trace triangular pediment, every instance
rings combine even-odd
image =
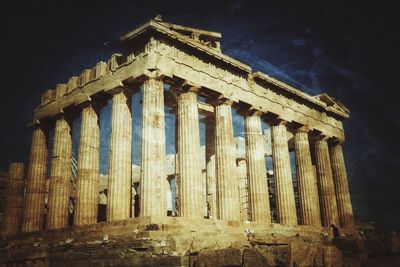
[[[325,93],[323,93],[315,96],[313,97],[323,102],[329,107],[331,107],[342,112],[346,114],[348,114],[350,113],[348,108],[342,103],[334,98]]]

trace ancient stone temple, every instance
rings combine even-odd
[[[351,235],[353,230],[353,215],[343,153],[345,136],[342,121],[349,117],[349,110],[342,104],[326,94],[311,96],[248,66],[222,53],[220,33],[171,24],[156,17],[122,36],[121,41],[126,45],[123,53],[114,55],[106,62],[101,62],[45,92],[29,126],[32,131],[32,146],[25,178],[23,163],[11,163],[7,180],[7,194],[2,223],[1,263],[25,266],[112,266],[195,266],[252,266],[280,266],[286,263],[292,266],[341,266],[343,259],[342,252],[332,244],[331,224],[337,226],[342,232]],[[107,191],[99,196],[100,111],[112,100]],[[73,119],[81,116],[79,148],[76,167],[75,204],[72,220],[70,212],[72,168],[71,164]],[[172,161],[167,161],[165,110],[167,106],[175,116],[175,154]],[[233,109],[244,118],[245,132],[242,155],[238,156],[232,117]],[[132,120],[131,98],[134,94],[141,94],[141,125]],[[133,175],[132,150],[141,150],[137,175]],[[132,130],[141,127],[140,147],[132,147]],[[205,147],[200,144],[199,123],[205,123]],[[173,211],[169,212],[167,195],[175,195]],[[105,206],[105,221],[99,222],[99,208]],[[266,168],[266,157],[272,158],[272,168]],[[173,171],[168,171],[168,162],[173,162]],[[262,124],[268,124],[268,131],[263,130]],[[54,131],[54,138],[49,138],[49,131]],[[291,161],[290,154],[295,154],[295,162]],[[176,182],[172,189],[171,176]]]

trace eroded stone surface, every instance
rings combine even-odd
[[[121,266],[186,266],[196,264],[202,266],[272,266],[276,265],[317,266],[341,266],[345,258],[330,240],[331,228],[321,228],[332,223],[345,228],[347,233],[352,233],[352,212],[341,144],[344,139],[343,120],[350,116],[347,108],[326,94],[310,96],[261,72],[253,73],[250,67],[223,54],[220,45],[221,34],[164,22],[159,16],[123,36],[121,40],[129,46],[127,54],[113,54],[107,63],[102,61],[43,94],[41,104],[35,111],[31,153],[28,174],[22,231],[27,233],[17,234],[0,245],[0,255],[8,263],[22,262],[27,265],[52,266],[88,265]],[[112,110],[109,175],[102,175],[99,184],[99,131],[98,112],[88,103],[101,105],[112,97]],[[130,99],[142,87],[141,166],[132,166],[132,117]],[[82,114],[77,191],[70,193],[71,167],[71,129],[68,119],[78,114]],[[36,232],[43,226],[47,144],[47,127],[55,124],[55,135],[51,163],[47,221],[48,230]],[[176,155],[166,155],[164,107],[172,107],[176,113]],[[236,148],[233,132],[232,109],[238,109],[245,116],[246,144],[238,139]],[[295,150],[299,188],[301,225],[297,225],[295,194],[288,150]],[[279,224],[271,223],[272,206],[269,199],[265,158],[272,155],[273,170],[268,170],[269,181],[273,183]],[[100,205],[107,205],[107,222],[96,223],[97,195],[100,191]],[[205,116],[206,142],[204,153],[200,154],[199,115]],[[77,200],[74,227],[67,227],[70,197]],[[174,211],[172,185],[173,177],[177,183],[177,217],[167,217],[167,211]],[[350,251],[354,253],[374,244],[371,240],[360,242],[355,238]],[[270,125],[271,134],[261,135],[261,118]],[[311,129],[325,138],[309,139],[305,129]],[[316,169],[312,166],[310,145],[314,146]],[[392,250],[397,250],[396,238],[390,240]],[[139,197],[135,203],[135,188]],[[291,134],[288,130],[302,129]],[[316,187],[317,173],[319,192]],[[205,172],[201,173],[203,163]]]

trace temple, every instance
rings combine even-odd
[[[29,125],[32,130],[32,142],[29,163],[25,171],[23,163],[11,163],[7,178],[7,193],[2,222],[3,248],[0,253],[3,263],[28,264],[20,266],[91,266],[102,262],[106,266],[195,266],[236,266],[234,260],[263,262],[262,249],[275,256],[267,259],[279,267],[279,256],[292,266],[341,266],[343,255],[332,243],[331,224],[337,226],[341,232],[351,235],[354,231],[353,214],[343,152],[344,136],[343,121],[349,117],[349,109],[327,94],[311,96],[261,72],[253,72],[250,67],[222,53],[220,43],[222,34],[164,22],[159,15],[122,36],[125,49],[123,53],[113,54],[107,62],[102,62],[50,90],[45,91]],[[112,100],[108,175],[104,183],[100,178],[100,110]],[[166,155],[165,110],[167,106],[175,116],[175,155]],[[72,120],[81,116],[79,151],[76,164],[76,185],[72,188]],[[232,110],[244,117],[245,133],[243,141],[234,137]],[[141,94],[141,125],[136,125],[132,118],[131,99],[134,94]],[[132,130],[140,126],[140,147],[132,147]],[[140,165],[133,168],[132,149],[140,150]],[[205,146],[200,145],[200,122],[205,124]],[[99,222],[99,204],[105,205],[105,221]],[[71,224],[71,204],[72,190],[75,204]],[[266,158],[272,159],[271,170],[266,167]],[[49,133],[54,130],[53,144],[49,144]],[[290,152],[295,154],[295,168],[290,159]],[[242,265],[247,266],[275,266],[271,265]],[[261,126],[268,124],[267,131]],[[218,257],[219,263],[211,261]]]

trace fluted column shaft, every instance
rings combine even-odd
[[[80,139],[79,147],[78,168],[77,190],[76,199],[76,205],[74,223],[76,225],[92,224],[97,222],[98,204],[99,163],[99,153],[100,133],[98,115],[92,104],[83,108],[82,113],[82,117]]]
[[[328,145],[326,139],[322,139],[315,142],[315,155],[317,171],[319,192],[321,211],[322,226],[329,227],[332,223],[339,227],[338,212],[336,202],[336,198],[331,166]]]
[[[108,196],[107,199],[107,221],[120,220],[126,219],[130,217],[131,201],[131,190],[132,154],[132,126],[131,103],[131,97],[122,89],[118,91],[113,94],[112,104],[111,127],[110,147],[109,166]]]
[[[166,216],[167,211],[165,190],[166,182],[165,159],[166,148],[165,141],[165,121],[164,106],[163,83],[161,80],[150,78],[145,81],[143,86],[142,107],[141,151],[141,178],[140,183],[141,187],[140,202],[141,209],[140,216]]]
[[[10,164],[9,169],[6,190],[6,196],[4,210],[4,218],[2,224],[2,236],[8,236],[13,235],[20,232],[21,221],[22,217],[22,211],[24,192],[24,167],[23,163],[14,162]]]
[[[296,165],[298,182],[298,187],[300,199],[300,212],[301,220],[302,224],[306,225],[321,226],[320,211],[318,192],[317,180],[314,174],[311,157],[310,147],[309,142],[308,131],[300,129],[298,129],[294,135]]]
[[[214,116],[209,116],[205,119],[206,137],[205,135],[206,143],[205,147],[206,159],[206,171],[207,181],[206,179],[208,210],[208,214],[209,218],[215,219],[218,217],[217,212],[216,184],[216,174],[215,151],[215,120]]]
[[[179,193],[179,215],[182,217],[199,218],[203,218],[203,199],[202,176],[200,166],[200,154],[199,156],[200,143],[199,126],[197,100],[197,93],[189,91],[179,94],[178,101],[178,152]]]
[[[276,191],[276,200],[277,212],[279,223],[286,225],[297,225],[297,220],[294,194],[293,181],[291,171],[291,166],[290,161],[286,126],[282,123],[271,126],[272,149],[273,167]]]
[[[246,147],[247,168],[249,197],[249,202],[252,221],[270,223],[271,221],[270,207],[269,198],[264,151],[264,143],[262,133],[260,116],[256,114],[245,116]]]
[[[348,181],[343,153],[342,144],[336,144],[330,147],[330,156],[332,165],[332,169],[335,187],[340,226],[344,228],[353,228],[353,212],[348,183]]]
[[[236,173],[236,160],[235,145],[233,131],[231,106],[227,103],[223,103],[215,106],[216,136],[216,162],[217,194],[218,216],[219,219],[230,220],[240,220],[240,207],[238,183]]]
[[[48,154],[47,139],[43,128],[38,126],[33,132],[29,164],[27,175],[26,193],[25,196],[23,210],[23,219],[21,227],[21,232],[30,232],[42,230],[44,221],[44,210],[45,206],[44,201],[45,200],[46,168]]]
[[[71,151],[72,147],[71,130],[70,125],[64,117],[60,117],[56,122],[55,129],[53,149],[50,176],[50,184],[48,202],[48,212],[47,229],[55,229],[65,227],[68,225],[68,209],[70,193],[71,167]]]

